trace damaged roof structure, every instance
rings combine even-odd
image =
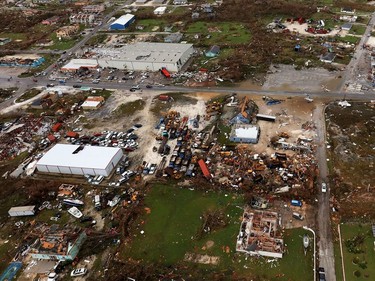
[[[250,208],[245,208],[239,234],[237,238],[236,250],[239,252],[247,253],[253,256],[257,255],[274,258],[282,258],[284,245],[283,240],[280,236],[279,225],[279,216],[277,212],[263,211],[258,211],[250,212]]]
[[[74,260],[78,253],[80,248],[84,242],[87,236],[85,232],[80,230],[68,228],[60,229],[58,225],[46,226],[48,225],[43,225],[36,229],[37,234],[39,237],[31,246],[30,254],[32,258],[37,259],[49,260],[64,261],[70,261]]]

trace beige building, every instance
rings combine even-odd
[[[95,19],[95,15],[94,14],[78,13],[79,14],[74,14],[69,17],[70,23],[83,24],[92,24]]]
[[[56,36],[59,38],[68,38],[77,33],[79,29],[79,25],[77,24],[69,26],[64,26],[60,28],[56,31]]]
[[[83,7],[82,10],[83,12],[88,14],[93,13],[101,13],[105,10],[105,6],[102,4],[100,5],[88,5]]]

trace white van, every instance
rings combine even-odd
[[[100,195],[95,195],[94,200],[94,204],[96,209],[99,210],[101,209],[101,204]]]

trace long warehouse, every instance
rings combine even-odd
[[[88,67],[88,65],[95,67],[110,67],[119,69],[123,69],[139,71],[158,71],[164,67],[169,71],[174,72],[180,71],[194,53],[194,49],[192,44],[172,43],[164,43],[138,42],[137,43],[126,45],[120,48],[112,49],[102,48],[92,49],[92,53],[95,53],[95,59],[75,59],[70,62],[61,68],[61,71],[76,71],[82,67]]]
[[[51,173],[83,175],[87,174],[92,175],[100,175],[107,176],[110,174],[121,159],[123,155],[122,148],[91,146],[85,146],[65,144],[56,144],[38,161],[36,166],[38,171],[42,172]]]

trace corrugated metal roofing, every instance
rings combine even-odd
[[[211,179],[211,175],[205,162],[203,161],[205,160],[200,159],[198,162],[199,165],[202,171],[204,176],[209,179],[210,177]]]
[[[123,25],[124,25],[134,18],[135,16],[131,14],[127,14],[125,15],[124,15],[119,18],[112,23],[111,26],[116,24]]]

